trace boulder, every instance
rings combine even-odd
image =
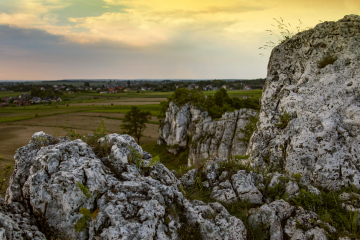
[[[138,145],[133,138],[127,135],[112,134],[100,139],[98,143],[100,148],[110,149],[105,155],[96,155],[91,147],[80,139],[72,141],[66,138],[56,139],[44,133],[35,133],[29,144],[18,150],[15,155],[16,165],[6,196],[6,206],[14,206],[14,211],[18,211],[16,216],[0,211],[0,216],[3,220],[0,224],[0,234],[10,239],[15,239],[19,236],[30,236],[23,239],[41,239],[50,238],[87,239],[178,239],[182,226],[187,225],[199,230],[199,234],[206,239],[246,239],[246,230],[241,220],[232,216],[218,203],[207,204],[202,202],[196,201],[191,202],[184,197],[179,189],[180,181],[161,162],[155,165],[151,164],[151,156]],[[44,139],[39,140],[38,135]]]
[[[188,165],[199,165],[208,160],[221,159],[226,159],[238,155],[246,155],[247,144],[240,140],[245,135],[238,130],[243,129],[249,122],[249,118],[258,115],[257,111],[250,109],[240,109],[233,112],[225,112],[220,119],[213,120],[206,111],[202,112],[189,104],[182,106],[177,106],[174,102],[170,102],[168,109],[159,129],[159,144],[165,143],[169,148],[169,152],[178,153],[177,147],[185,147],[189,149],[189,156]]]
[[[354,15],[349,15],[336,22],[326,22],[318,24],[315,28],[299,33],[273,49],[269,60],[267,77],[261,101],[261,107],[257,129],[251,139],[247,152],[251,157],[252,166],[278,168],[292,174],[299,173],[315,185],[334,190],[353,185],[360,188],[360,124],[360,47],[360,16]]]

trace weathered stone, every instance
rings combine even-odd
[[[359,37],[360,16],[350,15],[336,22],[326,22],[319,24],[314,28],[300,33],[274,48],[269,61],[267,77],[261,101],[260,116],[256,131],[253,135],[247,152],[251,155],[252,165],[263,166],[267,164],[280,167],[290,174],[300,173],[316,185],[331,189],[338,189],[345,186],[353,185],[360,189],[360,158],[358,152],[360,145],[360,105],[359,101],[360,77],[360,64]],[[324,67],[319,65],[330,56],[337,60],[329,63]],[[289,114],[288,119],[281,120],[285,113]],[[266,163],[265,158],[270,160]]]
[[[252,175],[243,170],[239,170],[238,173],[233,175],[231,179],[232,181],[232,185],[234,188],[236,192],[239,199],[244,201],[248,201],[250,203],[257,204],[261,204],[262,202],[262,195],[260,191],[256,188],[254,179],[253,179]]]
[[[48,135],[42,134],[35,134],[32,141],[26,146],[17,151],[16,160],[16,168],[12,176],[7,194],[8,205],[18,207],[22,212],[21,224],[15,225],[13,215],[5,215],[0,208],[0,233],[10,239],[16,239],[19,234],[23,236],[31,236],[23,239],[45,239],[44,235],[37,229],[36,225],[31,226],[31,231],[26,227],[34,222],[42,224],[42,231],[46,231],[47,235],[52,238],[87,239],[179,239],[178,230],[184,222],[197,221],[193,227],[200,226],[200,234],[207,239],[246,239],[246,230],[241,220],[231,216],[221,205],[190,202],[184,197],[179,189],[180,181],[161,162],[154,166],[149,165],[151,158],[136,143],[133,138],[127,135],[110,134],[99,140],[99,144],[104,145],[110,149],[109,155],[98,159],[90,147],[81,140],[71,141],[65,138],[57,140]],[[82,231],[76,232],[74,227],[84,216],[78,212],[83,208],[88,209],[92,215]],[[175,208],[184,209],[185,219],[178,216]],[[214,218],[209,219],[203,218],[208,210],[214,212]],[[46,143],[39,146],[38,135],[43,136],[52,141],[40,140]],[[87,187],[89,192],[78,187],[79,183]]]
[[[175,146],[189,147],[189,160],[188,165],[198,165],[208,160],[221,159],[228,159],[237,155],[244,155],[248,146],[238,139],[245,137],[239,130],[244,128],[249,122],[250,116],[257,116],[257,111],[250,109],[242,109],[231,112],[224,113],[221,119],[213,120],[208,114],[199,110],[188,104],[180,107],[171,102],[166,112],[166,116],[159,129],[159,139],[158,143],[165,143],[169,146]],[[191,138],[191,142],[187,141]]]
[[[7,204],[0,195],[0,240],[5,239],[3,240],[9,239],[30,240],[34,239],[35,240],[45,240],[46,238],[44,234],[40,231],[36,225],[36,219],[32,216],[23,208],[19,205],[13,204]]]
[[[213,188],[211,195],[211,197],[217,201],[223,202],[226,203],[230,203],[238,201],[238,199],[234,190],[233,189],[231,184],[229,180],[224,181],[226,182],[222,182],[218,185]]]

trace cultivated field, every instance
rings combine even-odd
[[[137,106],[141,109],[150,111],[153,116],[144,132],[144,137],[140,139],[140,144],[156,143],[158,136],[158,130],[159,122],[156,117],[160,112],[160,102],[165,101],[167,97],[171,96],[172,92],[135,93],[131,93],[108,94],[85,94],[81,93],[61,96],[64,99],[68,98],[70,100],[57,103],[49,104],[41,104],[22,107],[12,107],[0,108],[0,156],[4,157],[0,164],[1,168],[6,163],[14,164],[14,156],[16,149],[27,144],[34,133],[40,131],[56,136],[63,136],[67,133],[62,129],[63,126],[73,129],[82,134],[92,133],[99,125],[104,118],[107,133],[122,133],[119,127],[125,113],[131,109],[131,106]],[[233,97],[235,96],[240,97],[244,96],[255,97],[261,97],[262,90],[253,90],[251,91],[228,91],[229,96]],[[11,96],[16,96],[20,93],[0,92],[0,97]],[[204,92],[208,95],[212,95],[216,92]]]

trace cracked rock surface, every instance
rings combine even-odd
[[[232,156],[239,155],[244,155],[248,146],[238,139],[245,136],[239,130],[244,128],[249,121],[249,117],[258,115],[257,111],[250,109],[240,109],[233,112],[228,112],[222,115],[220,119],[214,120],[209,116],[207,112],[203,112],[188,104],[180,107],[170,101],[169,107],[166,112],[166,116],[163,120],[159,129],[159,143],[165,143],[169,146],[175,146],[189,148],[189,159],[188,165],[198,164],[204,161],[217,158],[228,159]],[[191,142],[187,139],[192,138]],[[175,151],[173,148],[171,151]]]
[[[251,139],[247,153],[251,155],[251,161],[254,166],[273,166],[280,167],[290,174],[300,173],[308,178],[315,185],[334,190],[353,185],[360,189],[360,43],[360,16],[354,15],[349,15],[336,22],[326,22],[319,24],[314,28],[297,34],[273,49],[269,62],[266,82],[261,100],[261,107],[257,129]]]
[[[186,199],[178,188],[180,181],[161,163],[150,167],[151,156],[138,145],[133,138],[127,135],[110,134],[99,140],[99,145],[110,148],[110,152],[107,156],[97,157],[91,147],[81,140],[70,141],[66,138],[56,138],[41,132],[34,134],[29,144],[17,150],[15,157],[16,163],[14,174],[12,175],[6,197],[7,204],[1,200],[0,219],[0,236],[5,236],[9,239],[44,239],[48,238],[79,239],[182,239],[182,225],[199,230],[200,235],[205,239],[246,239],[246,229],[241,220],[230,215],[224,207],[218,203],[207,204],[200,201],[190,201]],[[83,208],[90,210],[91,216],[86,219],[83,231],[76,232],[74,227],[84,215],[78,212]],[[79,183],[87,187],[89,193],[85,192],[78,187]],[[137,159],[133,157],[134,150],[137,154]]]

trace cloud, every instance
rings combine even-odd
[[[17,28],[6,25],[0,25],[0,63],[1,79],[54,79],[77,78],[165,78],[243,78],[255,73],[257,77],[263,76],[265,72],[265,67],[262,75],[258,68],[253,69],[249,66],[266,60],[249,56],[245,60],[241,60],[241,55],[249,53],[240,48],[235,49],[225,44],[221,48],[217,42],[210,39],[203,39],[201,48],[193,43],[200,40],[194,38],[177,40],[166,44],[155,45],[139,48],[128,46],[115,41],[104,40],[93,43],[82,44],[68,41],[62,36],[53,35],[42,30]]]

